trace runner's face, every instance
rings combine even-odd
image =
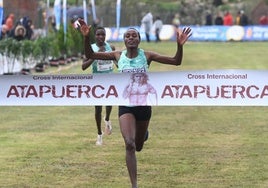
[[[125,46],[128,48],[137,48],[140,42],[140,40],[139,35],[137,31],[133,29],[130,29],[125,33],[124,38]]]
[[[100,46],[104,44],[106,36],[105,30],[101,29],[98,29],[95,34],[96,43]]]

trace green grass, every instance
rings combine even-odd
[[[258,188],[268,188],[268,144],[267,107],[202,107],[162,106],[153,108],[153,115],[149,129],[150,133],[149,140],[145,143],[144,150],[137,154],[138,164],[138,181],[141,188],[225,188],[229,187]],[[121,188],[130,187],[125,161],[124,143],[119,130],[117,115],[117,107],[114,106],[111,119],[113,124],[113,135],[104,137],[104,143],[102,147],[94,146],[97,133],[94,118],[94,108],[90,106],[76,106],[68,107],[61,106],[57,107],[0,107],[0,187],[68,187]],[[151,67],[152,71],[215,69],[268,69],[266,54],[268,43],[262,42],[252,43],[187,43],[184,48],[184,55],[183,64],[177,67],[153,63]],[[46,74],[83,74],[80,62],[59,69],[50,67],[46,70]],[[164,42],[158,45],[142,43],[140,47],[163,53],[173,55],[176,43]],[[122,48],[122,43],[114,43],[118,48]]]

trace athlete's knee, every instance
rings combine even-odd
[[[127,152],[128,151],[135,151],[136,149],[135,141],[132,139],[125,139],[125,144]]]

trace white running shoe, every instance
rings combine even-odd
[[[104,118],[105,124],[105,132],[107,135],[111,135],[112,133],[112,125],[110,120],[108,121],[107,122]]]
[[[101,144],[102,146],[102,135],[98,135],[97,138],[96,145],[100,146]]]

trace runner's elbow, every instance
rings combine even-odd
[[[181,65],[181,61],[177,61],[177,63],[176,61],[174,65],[177,66]]]

